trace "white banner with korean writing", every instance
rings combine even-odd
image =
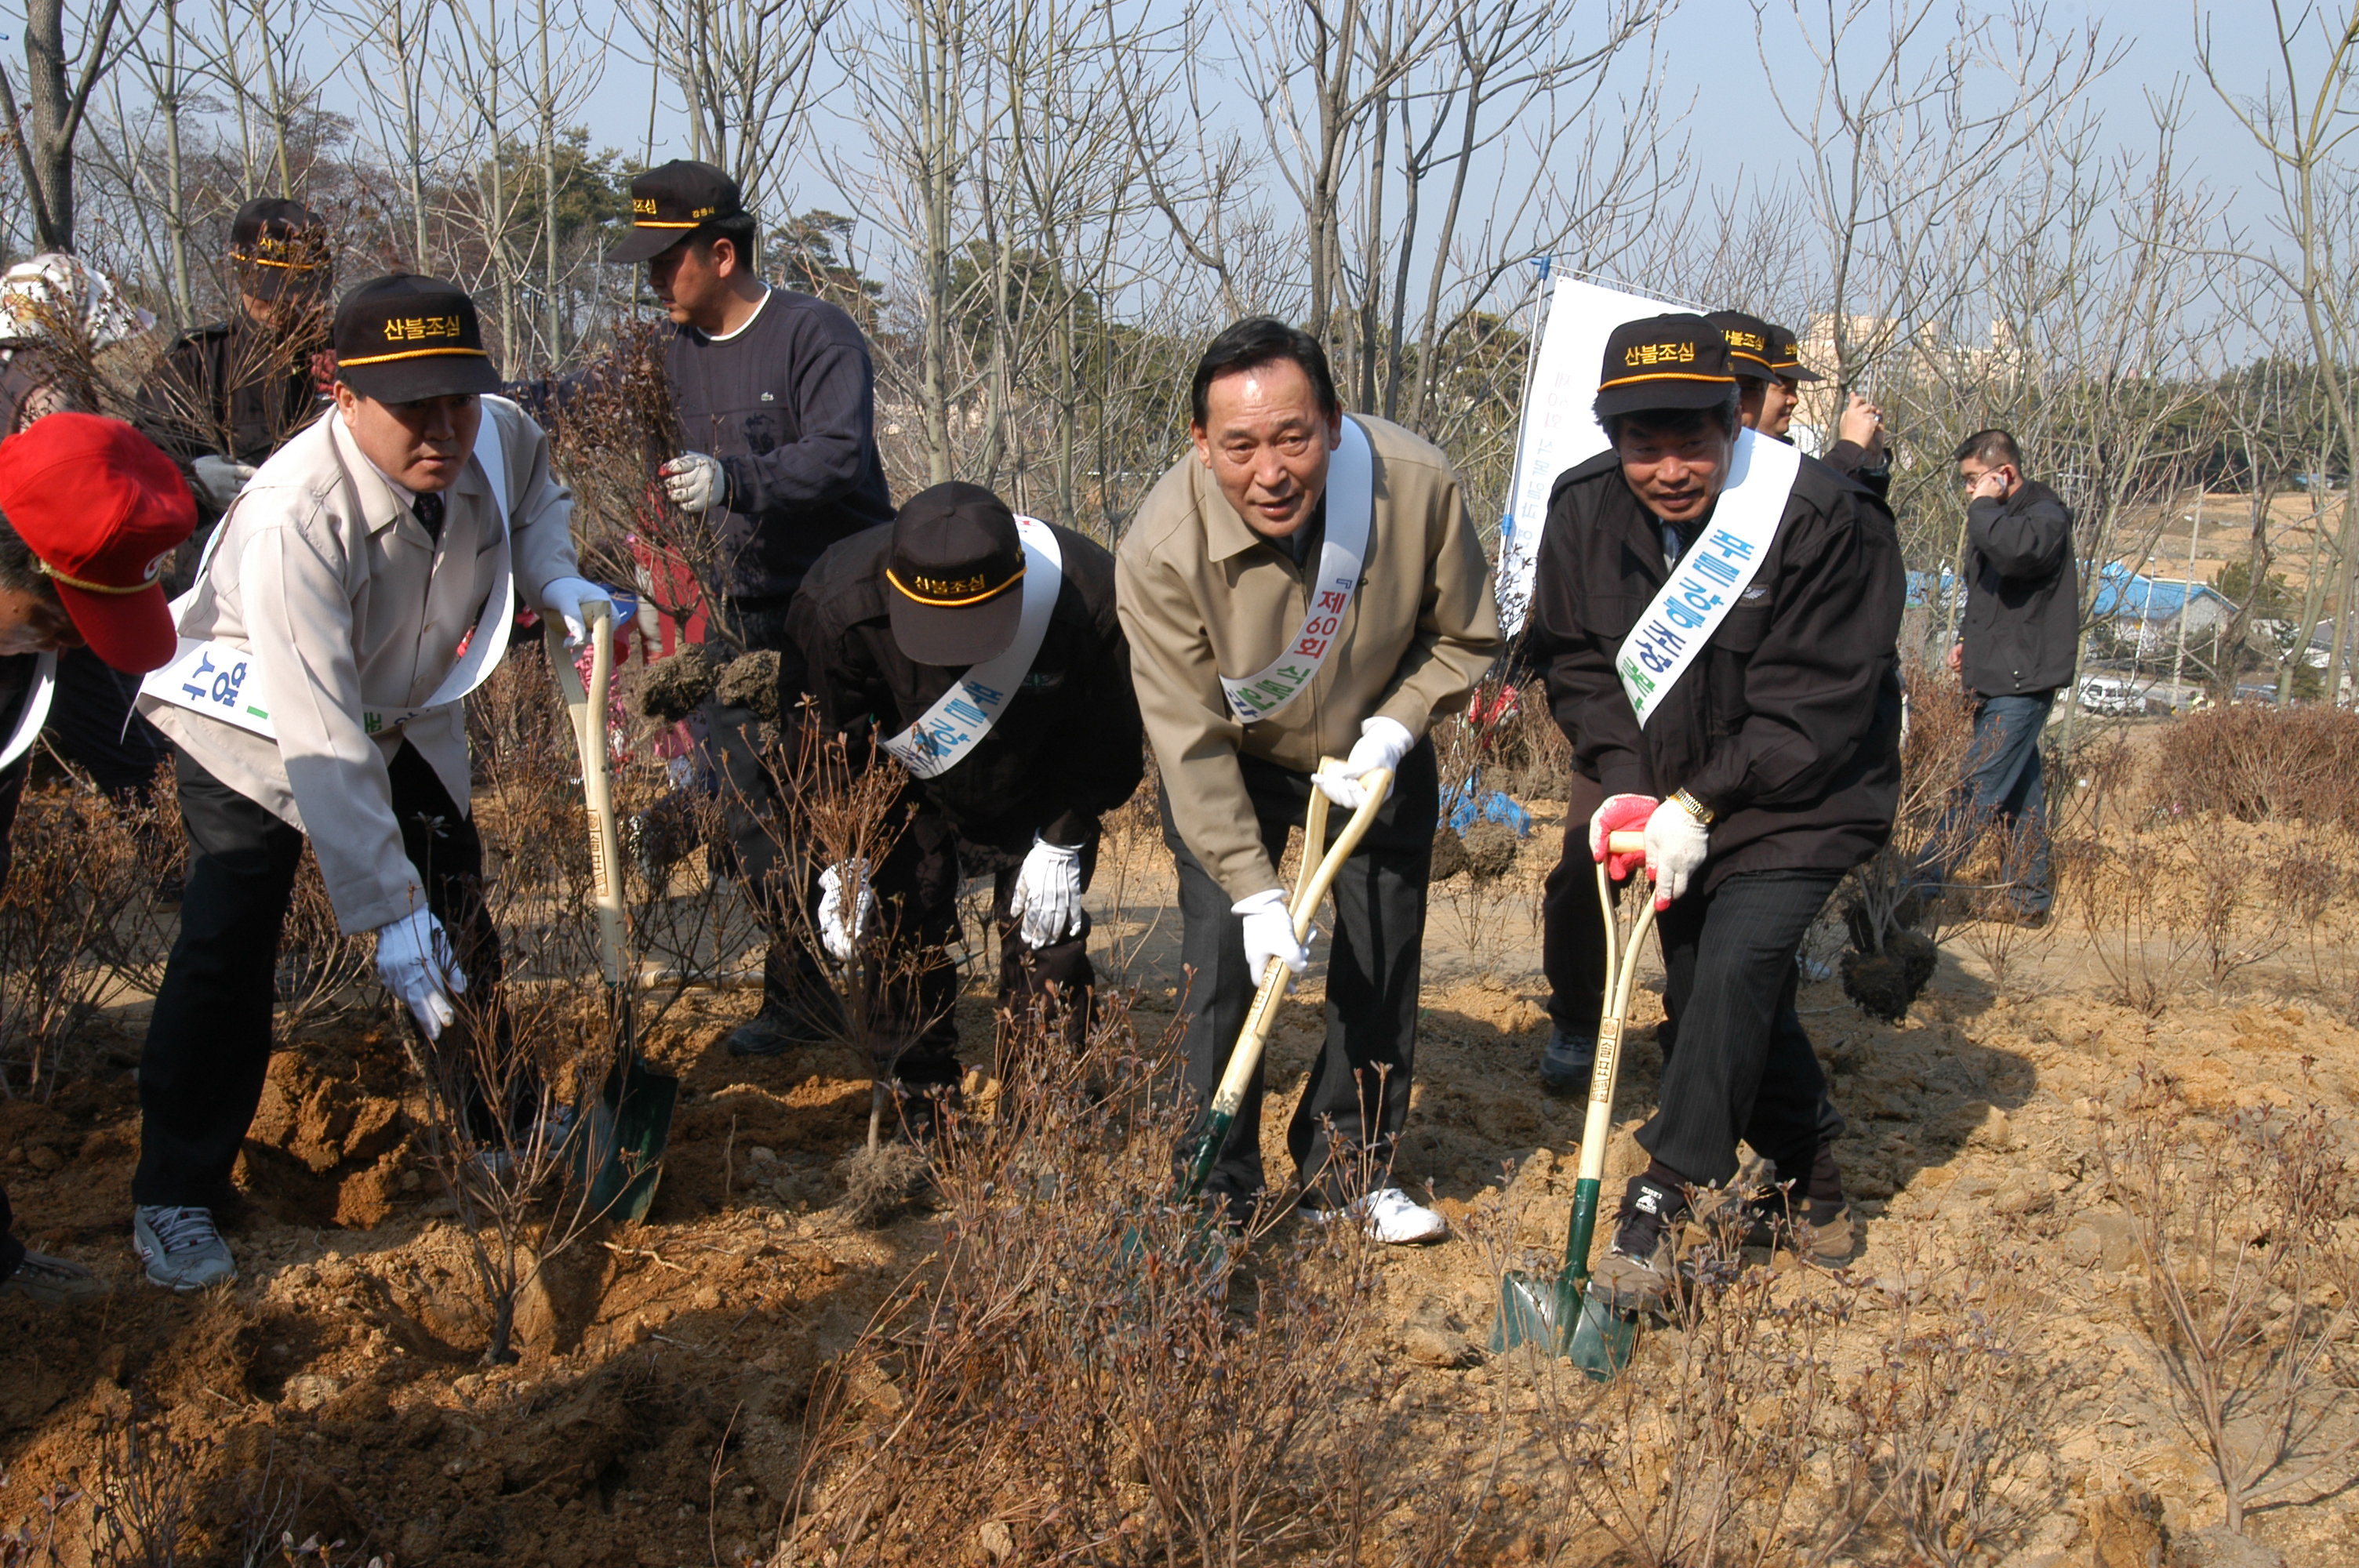
[[[1219,678],[1233,714],[1242,725],[1261,721],[1284,708],[1312,683],[1334,644],[1362,572],[1373,524],[1374,470],[1372,446],[1357,422],[1346,416],[1330,465],[1326,495],[1325,534],[1314,578],[1308,586],[1305,618],[1277,659],[1252,676]]]
[[[1641,613],[1616,655],[1616,670],[1641,728],[1708,643],[1718,625],[1745,594],[1774,542],[1801,459],[1798,450],[1747,430],[1740,431],[1732,460],[1729,481],[1717,499],[1702,537],[1689,547],[1671,569],[1668,581]]]
[[[1061,585],[1061,552],[1052,528],[1037,520],[1019,516],[1016,521],[1027,560],[1020,589],[1023,599],[1017,631],[1008,648],[996,657],[970,668],[907,730],[881,742],[919,779],[933,779],[951,770],[989,733],[1006,704],[1024,681],[1046,637]]]
[[[1554,285],[1518,433],[1515,475],[1502,524],[1496,593],[1503,633],[1511,638],[1521,631],[1527,616],[1549,491],[1560,475],[1607,449],[1609,442],[1593,413],[1607,338],[1622,323],[1681,310],[1681,306],[1566,276]]]

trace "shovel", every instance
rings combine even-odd
[[[1205,1127],[1193,1153],[1184,1193],[1189,1201],[1200,1195],[1224,1147],[1261,1059],[1280,1004],[1294,977],[1282,959],[1271,958],[1207,1113]],[[1390,788],[1392,773],[1375,769],[1362,776],[1367,798],[1339,833],[1332,847],[1314,862],[1313,852],[1325,838],[1329,800],[1314,783],[1307,808],[1302,858],[1289,910],[1297,940],[1307,944],[1315,910],[1375,819]],[[1335,760],[1328,758],[1320,764],[1322,771]]]
[[[676,1076],[652,1070],[636,1050],[635,978],[628,940],[618,833],[610,789],[605,733],[614,658],[614,620],[611,606],[592,603],[583,608],[593,649],[590,681],[586,688],[565,640],[564,627],[551,617],[545,644],[571,721],[582,762],[584,797],[591,835],[593,906],[619,1054],[573,1141],[574,1173],[585,1184],[590,1210],[636,1221],[644,1219],[654,1198],[679,1089]]]
[[[1647,895],[1626,940],[1623,939],[1605,865],[1598,864],[1595,878],[1603,915],[1607,979],[1564,1265],[1552,1278],[1536,1278],[1519,1270],[1503,1275],[1499,1310],[1490,1346],[1495,1354],[1528,1343],[1545,1343],[1554,1354],[1569,1357],[1594,1380],[1607,1380],[1626,1365],[1636,1336],[1637,1319],[1584,1297],[1611,1123],[1625,1022],[1636,984],[1639,949],[1655,919],[1653,898]],[[1645,845],[1642,832],[1613,833],[1608,849],[1616,853],[1639,853]]]

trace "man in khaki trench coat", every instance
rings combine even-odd
[[[172,740],[191,855],[179,933],[158,993],[139,1074],[143,1123],[133,1240],[152,1282],[190,1291],[234,1276],[212,1217],[259,1099],[269,1050],[277,945],[305,839],[310,839],[342,929],[376,934],[378,973],[433,1041],[454,1023],[453,994],[497,982],[499,953],[480,891],[480,844],[469,816],[469,771],[462,698],[498,662],[517,592],[580,632],[584,605],[607,596],[580,577],[570,535],[571,496],[551,476],[545,433],[510,402],[483,395],[498,386],[472,301],[453,285],[401,274],[360,285],[341,301],[332,331],[339,365],[334,406],[264,463],[225,515],[195,587],[176,605],[179,652],[143,686],[139,707]]]
[[[1432,714],[1463,702],[1501,648],[1487,564],[1447,459],[1430,445],[1385,420],[1342,415],[1324,351],[1307,333],[1259,318],[1230,327],[1204,352],[1191,386],[1194,448],[1152,490],[1120,546],[1116,593],[1142,716],[1161,768],[1166,838],[1180,869],[1189,1086],[1209,1101],[1267,960],[1276,957],[1301,974],[1309,956],[1294,936],[1276,865],[1315,787],[1348,814],[1363,802],[1363,775],[1381,766],[1397,773],[1382,813],[1332,888],[1337,922],[1327,979],[1327,1043],[1288,1132],[1307,1206],[1329,1215],[1348,1205],[1373,1237],[1394,1243],[1438,1240],[1445,1223],[1391,1183],[1388,1162],[1408,1105],[1427,887],[1439,806],[1436,760],[1425,734]],[[1257,1076],[1207,1189],[1237,1220],[1263,1188]],[[1357,1175],[1364,1153],[1373,1183]]]

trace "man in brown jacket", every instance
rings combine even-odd
[[[497,945],[481,894],[462,698],[499,662],[516,591],[580,633],[584,605],[607,596],[577,575],[568,493],[551,475],[545,433],[510,402],[481,396],[498,386],[471,299],[451,285],[398,274],[357,287],[335,314],[336,406],[263,464],[224,516],[196,584],[176,605],[179,652],[144,684],[139,706],[173,741],[190,856],[180,931],[157,998],[141,1066],[142,1154],[134,1181],[136,1245],[152,1282],[190,1291],[234,1276],[212,1216],[260,1098],[269,1049],[277,943],[307,838],[343,930],[376,934],[378,975],[435,1041],[455,1022],[452,996],[497,982]]]
[[[1381,766],[1397,773],[1389,799],[1333,889],[1337,925],[1328,981],[1326,1044],[1288,1132],[1307,1206],[1318,1213],[1350,1206],[1373,1236],[1392,1243],[1437,1239],[1444,1222],[1389,1183],[1388,1162],[1409,1102],[1424,909],[1440,790],[1427,725],[1435,712],[1463,702],[1501,647],[1487,565],[1447,459],[1414,435],[1378,419],[1343,417],[1324,351],[1309,335],[1266,318],[1230,327],[1205,351],[1192,380],[1193,447],[1151,491],[1118,550],[1116,595],[1144,724],[1160,765],[1166,838],[1178,863],[1183,919],[1187,1079],[1199,1100],[1210,1100],[1268,959],[1303,972],[1309,955],[1294,936],[1276,865],[1315,787],[1348,812],[1362,804],[1362,776]],[[1263,1186],[1257,1076],[1208,1187],[1236,1218]],[[1363,1151],[1375,1161],[1375,1190],[1353,1194],[1351,1175]]]

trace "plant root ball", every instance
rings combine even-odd
[[[702,644],[685,644],[670,657],[653,663],[638,690],[638,707],[643,716],[657,722],[670,723],[686,719],[713,694],[716,671],[708,650]]]
[[[1440,881],[1460,874],[1467,869],[1468,858],[1464,843],[1453,828],[1444,822],[1439,828],[1434,838],[1430,876],[1431,881]]]
[[[723,704],[745,708],[773,725],[780,720],[780,655],[773,650],[747,654],[732,662],[721,673],[714,687],[714,697]]]
[[[1504,824],[1485,821],[1473,824],[1462,836],[1466,870],[1477,882],[1493,881],[1506,874],[1516,859],[1519,842],[1513,829]]]
[[[853,1224],[867,1229],[884,1223],[923,1189],[928,1177],[929,1159],[923,1151],[907,1142],[892,1141],[872,1149],[864,1145],[845,1158],[837,1168],[847,1184],[843,1208]]]
[[[1843,992],[1869,1016],[1896,1024],[1904,1020],[1910,1005],[1932,977],[1939,962],[1939,950],[1930,939],[1919,933],[1905,930],[1888,938],[1882,955],[1845,952],[1840,965]]]

